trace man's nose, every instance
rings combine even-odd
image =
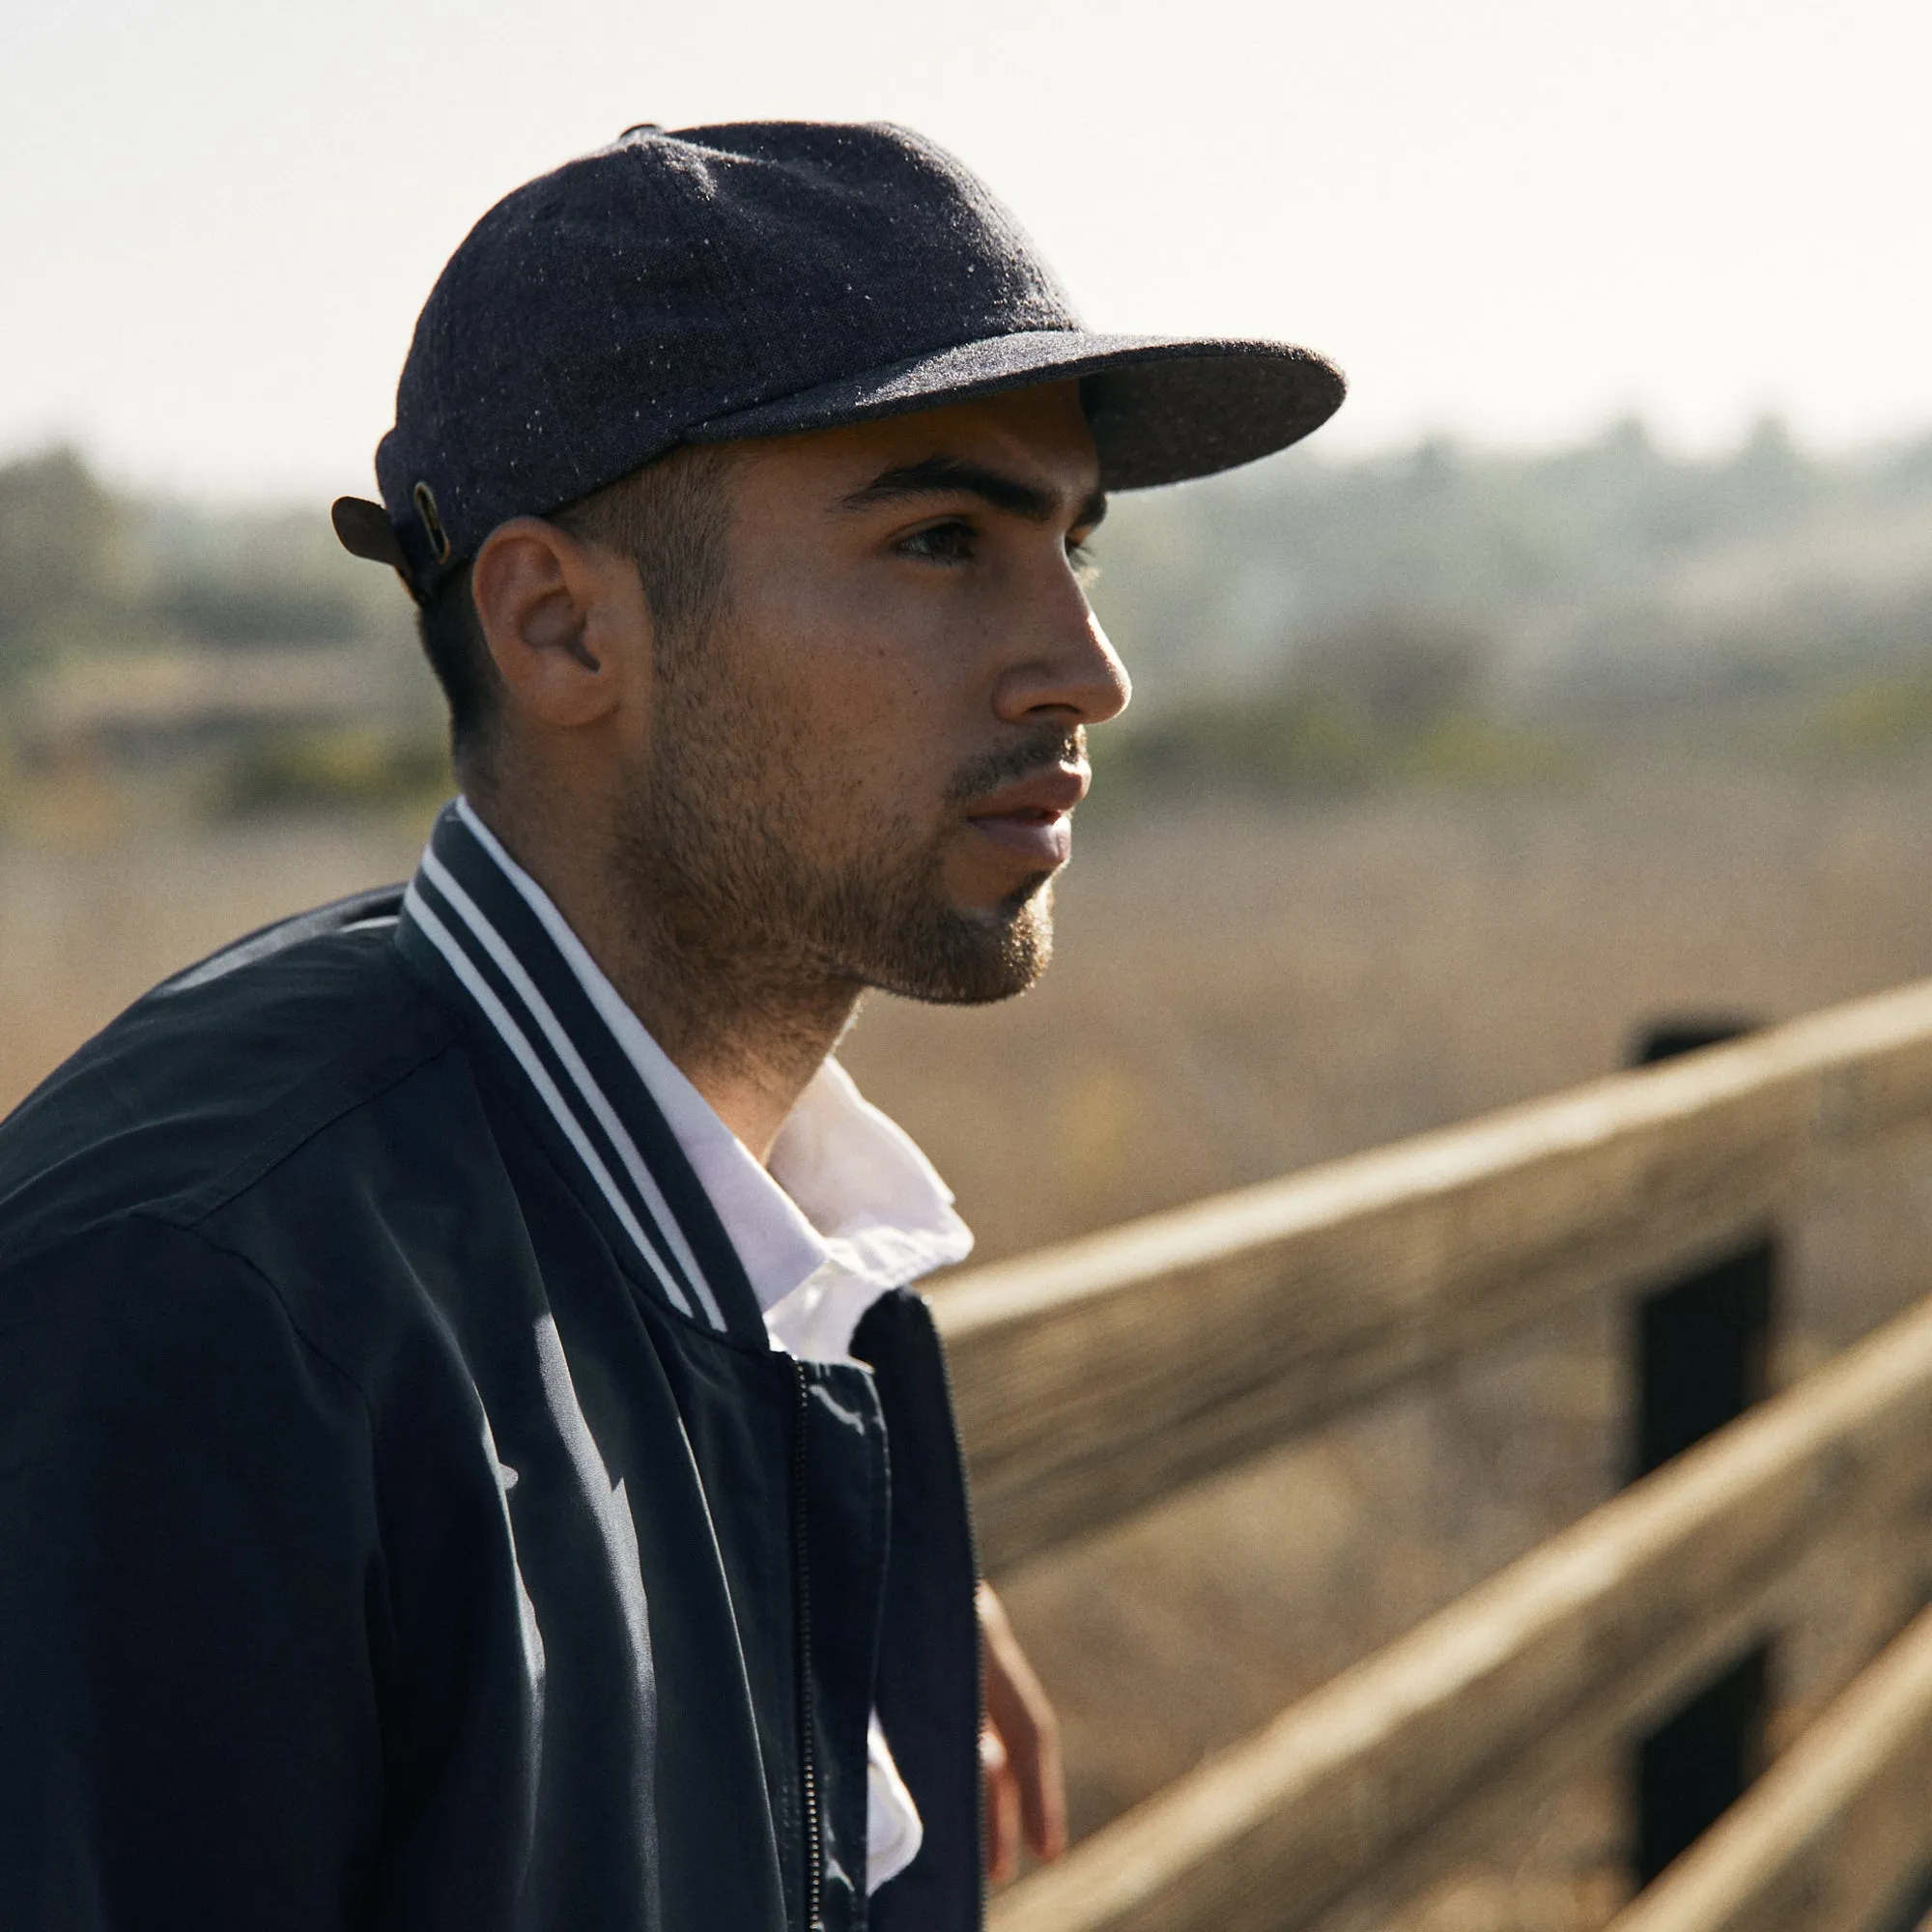
[[[1060,722],[1069,725],[1100,724],[1120,714],[1131,699],[1131,679],[1070,572],[1063,594],[1057,597],[1052,624],[1034,631],[1036,649],[1020,654],[1001,674],[994,693],[994,708],[1004,723]]]

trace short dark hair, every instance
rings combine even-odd
[[[444,580],[417,609],[417,622],[422,647],[447,703],[452,756],[460,762],[486,734],[500,702],[501,681],[484,639],[471,593],[471,567],[468,561]]]
[[[672,677],[715,616],[724,589],[729,501],[724,484],[730,457],[724,446],[685,446],[550,514],[548,520],[582,539],[627,556],[636,564],[656,628],[656,652],[660,670]],[[503,684],[485,641],[471,592],[471,569],[466,561],[418,609],[421,643],[448,705],[452,753],[459,762],[486,752],[502,708]]]

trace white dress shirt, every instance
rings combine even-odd
[[[807,1360],[846,1361],[857,1324],[878,1296],[967,1256],[974,1237],[952,1208],[952,1194],[910,1137],[863,1096],[836,1059],[823,1062],[783,1124],[765,1166],[758,1162],[652,1037],[534,880],[517,865],[465,799],[457,809],[544,924],[654,1098],[732,1240],[765,1318],[773,1347]],[[868,1732],[867,1890],[872,1892],[913,1861],[923,1830],[874,1713]]]

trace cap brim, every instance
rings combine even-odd
[[[1102,487],[1114,492],[1174,483],[1234,468],[1289,446],[1321,426],[1339,408],[1347,389],[1340,371],[1312,351],[1275,342],[1110,335],[1058,329],[1018,333],[950,348],[711,419],[687,433],[685,441],[715,442],[791,434],[911,412],[1047,382],[1078,379],[1100,460]]]

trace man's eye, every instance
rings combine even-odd
[[[1068,538],[1066,545],[1066,554],[1076,580],[1084,589],[1098,581],[1100,569],[1087,542]]]
[[[950,521],[920,529],[899,540],[896,548],[904,554],[935,561],[950,563],[969,561],[976,555],[977,533],[971,525],[957,521]]]

